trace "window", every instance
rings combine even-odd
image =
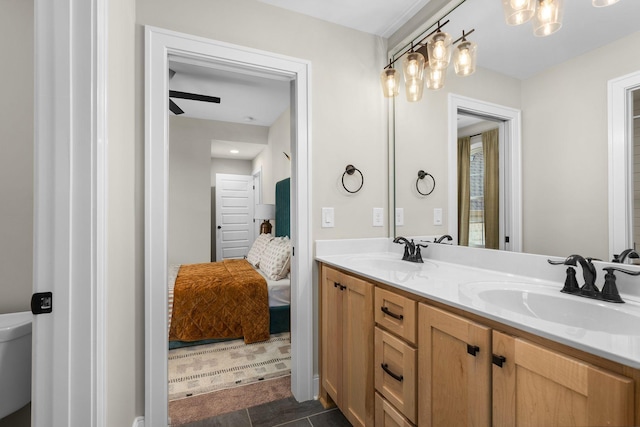
[[[484,164],[485,166],[481,137],[473,137],[470,153],[470,203],[469,226],[469,238],[468,245],[472,247],[485,247],[485,241],[484,199]]]

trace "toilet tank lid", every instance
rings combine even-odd
[[[0,315],[0,342],[3,342],[19,338],[23,336],[31,333],[31,327],[33,314],[27,311],[26,312],[10,313]]]

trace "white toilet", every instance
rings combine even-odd
[[[32,312],[19,312],[0,315],[0,420],[26,405],[31,399],[31,358],[32,336]]]

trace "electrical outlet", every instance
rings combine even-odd
[[[373,226],[376,227],[380,227],[384,226],[384,209],[382,208],[373,208]]]

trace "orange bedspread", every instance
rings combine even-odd
[[[212,263],[181,265],[174,288],[174,298],[169,340],[192,341],[207,339],[230,338],[244,337],[246,343],[262,341],[269,339],[269,314],[267,282],[245,259],[233,259]]]

